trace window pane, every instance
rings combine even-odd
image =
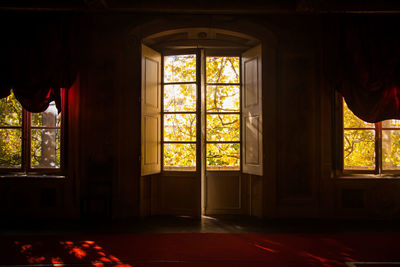
[[[364,169],[375,169],[375,130],[344,130],[344,169],[357,169],[359,170]]]
[[[15,97],[13,93],[7,97],[2,99],[0,99],[0,126],[21,126],[22,124],[22,107]]]
[[[164,111],[167,112],[192,111],[196,111],[196,84],[182,84],[180,85],[164,85]]]
[[[239,86],[234,85],[230,86],[207,86],[206,98],[207,106],[207,112],[238,112],[240,109],[240,90]]]
[[[345,101],[343,99],[343,116],[344,128],[374,128],[374,124],[365,122],[357,117],[353,113],[348,107]]]
[[[14,168],[21,167],[21,134],[22,134],[20,129],[0,129],[0,168]]]
[[[383,169],[400,169],[400,130],[383,130],[382,133],[382,145],[383,165]]]
[[[384,120],[386,121],[382,121],[382,128],[399,128],[400,130],[400,120]]]
[[[207,83],[239,83],[240,80],[239,75],[240,71],[239,70],[239,57],[207,57],[206,62],[206,67]]]
[[[46,126],[50,127],[51,126],[56,127],[54,126],[60,127],[61,119],[61,112],[59,115],[54,100],[45,111],[40,113],[31,113],[31,120],[32,126]]]
[[[164,82],[192,82],[196,81],[196,55],[192,54],[193,55],[184,55],[164,56]]]
[[[213,167],[221,167],[217,169],[223,168],[230,169],[240,169],[240,143],[226,144],[228,143],[220,144],[222,143],[216,144],[212,144],[207,144],[206,160],[207,164],[207,169],[213,169]]]
[[[207,141],[240,141],[240,115],[233,114],[225,115],[220,114],[216,115],[207,115]]]
[[[196,141],[196,114],[164,114],[164,141]]]
[[[193,167],[187,170],[193,170],[196,165],[196,144],[164,144],[164,166],[167,167]],[[169,168],[164,168],[167,169]]]
[[[56,129],[31,129],[31,166],[34,168],[60,168],[60,130]]]

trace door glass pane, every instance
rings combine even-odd
[[[0,99],[0,126],[21,126],[22,124],[22,107],[15,97],[13,93],[7,97]]]
[[[220,114],[216,115],[207,115],[207,141],[240,141],[240,115],[236,114]]]
[[[368,170],[375,169],[375,130],[344,130],[344,169],[355,169],[360,170],[364,169]]]
[[[216,169],[221,170],[225,169],[226,170],[239,170],[240,166],[240,143],[208,143],[207,146],[206,158],[207,170],[211,170]]]
[[[239,57],[206,57],[206,69],[207,83],[240,83],[240,74],[239,65],[240,67]]]
[[[196,162],[196,144],[178,144],[164,143],[164,169],[167,170],[171,169],[171,167],[180,167],[179,170],[183,170],[182,167],[186,168],[186,170],[195,170]]]
[[[173,112],[192,111],[196,111],[196,84],[182,84],[178,85],[164,85],[164,112]]]
[[[59,114],[54,101],[50,103],[48,108],[43,112],[39,113],[31,113],[31,120],[32,126],[43,126],[56,127],[60,127],[61,119],[61,114],[60,112]]]
[[[196,54],[191,54],[189,55],[182,55],[164,56],[164,82],[196,82]]]
[[[196,114],[164,114],[164,141],[196,141]]]
[[[400,169],[400,130],[382,130],[382,145],[383,165],[383,169],[389,170],[394,169]]]
[[[240,90],[239,86],[235,85],[212,86],[208,85],[206,95],[207,112],[240,112]]]
[[[60,141],[61,135],[59,129],[31,129],[31,164],[32,168],[60,168]]]
[[[4,129],[0,129],[0,168],[14,168],[21,167],[21,140],[22,134],[21,129],[6,129],[2,128]]]

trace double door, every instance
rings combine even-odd
[[[198,217],[211,214],[244,214],[248,212],[248,200],[249,185],[243,172],[262,175],[261,92],[261,50],[260,45],[241,54],[223,56],[203,50],[183,50],[161,55],[158,51],[142,45],[142,123],[141,190],[142,214],[172,214]]]

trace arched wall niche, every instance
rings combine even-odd
[[[276,35],[264,26],[243,18],[233,16],[203,15],[193,16],[181,15],[158,17],[138,25],[126,27],[127,44],[123,61],[124,76],[118,100],[119,113],[121,118],[126,118],[120,123],[119,136],[119,160],[118,174],[119,178],[118,195],[119,211],[116,217],[125,217],[150,214],[142,210],[149,210],[152,204],[152,176],[140,176],[140,169],[140,146],[141,142],[140,123],[141,106],[139,101],[132,109],[132,101],[141,99],[141,43],[163,53],[166,49],[205,48],[209,51],[215,48],[218,52],[225,51],[237,54],[261,44],[262,54],[262,86],[262,113],[264,117],[262,125],[263,133],[263,151],[269,151],[263,154],[263,176],[254,176],[243,174],[243,179],[250,180],[249,185],[252,191],[250,213],[257,216],[271,216],[274,211],[276,195],[276,127],[269,127],[277,124],[276,113],[278,51]],[[135,162],[136,175],[132,176],[132,162]],[[136,138],[132,138],[132,132],[135,133]]]

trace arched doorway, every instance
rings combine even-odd
[[[160,214],[169,214],[188,215],[198,217],[203,214],[248,214],[262,216],[264,207],[264,169],[269,165],[264,163],[263,123],[263,101],[265,93],[262,89],[265,83],[263,79],[263,65],[262,40],[243,33],[232,31],[232,25],[226,28],[208,27],[191,27],[185,28],[177,27],[176,21],[165,23],[158,21],[136,28],[131,32],[136,40],[141,40],[142,66],[142,112],[141,122],[142,128],[141,141],[142,147],[140,189],[141,197],[141,215]],[[165,117],[172,115],[164,110],[164,94],[167,83],[161,74],[165,72],[165,56],[196,55],[196,79],[192,82],[196,88],[196,109],[191,111],[196,120],[196,139],[191,141],[195,148],[195,159],[194,170],[169,170],[165,164],[166,144],[174,143],[165,140]],[[231,171],[223,168],[231,166],[213,166],[218,168],[211,169],[206,158],[209,153],[208,147],[213,141],[208,136],[208,117],[213,115],[221,116],[226,114],[208,114],[206,104],[207,86],[225,86],[221,84],[208,84],[206,78],[207,58],[234,58],[238,61],[239,82],[230,85],[240,87],[240,110],[234,115],[240,118],[239,139],[226,141],[239,145],[239,163]],[[269,32],[261,38],[270,39],[273,35]],[[151,110],[144,108],[148,103],[156,108]],[[275,42],[270,42],[270,48],[275,47]],[[275,52],[267,51],[268,57]],[[218,26],[225,26],[230,23],[222,23]],[[240,30],[245,23],[240,23]],[[194,25],[187,22],[183,25]],[[273,62],[270,66],[275,67]]]

